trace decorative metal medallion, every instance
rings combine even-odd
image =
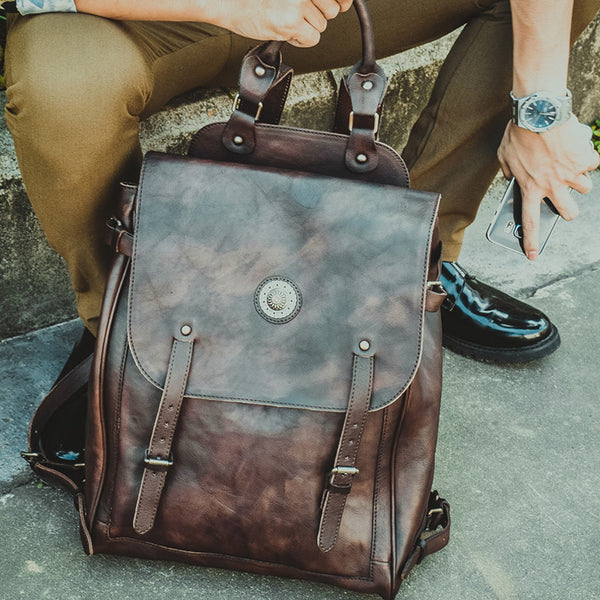
[[[297,285],[290,280],[282,277],[275,276],[264,279],[255,291],[254,300],[255,307],[260,316],[272,323],[280,324],[289,322],[299,313],[302,302],[302,295]]]

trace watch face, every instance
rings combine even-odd
[[[519,112],[520,121],[525,126],[533,131],[544,131],[551,127],[558,119],[559,115],[559,110],[557,105],[551,99],[544,97],[536,97],[534,96],[526,101],[521,108]]]

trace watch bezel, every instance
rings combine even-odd
[[[560,97],[550,92],[542,91],[535,92],[521,98],[515,98],[511,91],[511,99],[513,103],[513,120],[516,125],[537,133],[545,132],[567,121],[571,114],[571,94],[568,89],[564,97]],[[556,109],[556,116],[553,121],[549,124],[541,126],[536,126],[528,119],[526,114],[528,109],[531,105],[539,100],[543,100],[550,103]]]

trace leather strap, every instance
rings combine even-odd
[[[40,434],[54,414],[76,394],[82,387],[88,383],[93,358],[91,354],[59,380],[44,398],[36,410],[30,423],[28,438],[28,452],[21,452],[24,459],[28,461],[33,469],[36,461],[42,461],[50,465],[50,461],[42,453],[40,445]],[[71,477],[70,470],[68,466],[67,474]],[[57,465],[58,469],[64,465]]]
[[[134,516],[134,530],[141,535],[148,533],[153,527],[168,470],[173,463],[171,452],[174,435],[185,393],[191,365],[194,344],[193,340],[185,341],[174,339],[164,388],[149,445],[144,459],[145,467]]]
[[[105,239],[106,244],[116,253],[123,254],[132,258],[133,252],[133,247],[134,237],[120,221],[113,217],[111,217],[106,220]]]
[[[448,502],[444,499],[440,497],[437,491],[431,491],[426,516],[418,537],[413,551],[407,560],[403,568],[401,575],[402,580],[406,579],[412,568],[418,564],[428,555],[438,551],[447,545],[449,538],[450,526],[451,522],[450,517],[450,507]]]
[[[367,173],[376,169],[378,162],[377,150],[375,143],[381,106],[386,87],[386,78],[384,72],[376,63],[375,56],[374,30],[365,0],[354,0],[354,6],[360,23],[362,40],[362,57],[344,80],[340,92],[341,101],[338,105],[336,131],[345,133],[351,130],[345,157],[345,163],[350,172]],[[235,154],[252,154],[256,147],[255,123],[277,124],[281,116],[291,80],[292,70],[281,62],[282,41],[268,41],[250,50],[243,59],[239,83],[239,92],[232,114],[223,131],[222,142],[226,149]],[[345,124],[337,123],[341,119]]]
[[[73,494],[80,521],[80,534],[86,553],[93,554],[93,548],[91,535],[86,522],[85,503],[83,488],[83,464],[61,463],[48,459],[40,442],[40,436],[54,414],[88,383],[94,355],[90,355],[68,372],[58,381],[44,398],[35,412],[30,423],[28,438],[28,452],[21,452],[21,456],[28,462],[34,473],[46,480],[58,485]]]
[[[324,552],[329,552],[335,546],[347,497],[351,490],[353,478],[358,474],[358,470],[355,466],[370,404],[373,386],[374,362],[374,356],[359,356],[355,354],[353,358],[352,380],[348,406],[333,468],[328,475],[321,503],[321,516],[317,540],[319,548]]]

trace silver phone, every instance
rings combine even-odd
[[[523,234],[521,220],[522,198],[520,188],[514,177],[512,178],[496,210],[486,233],[487,239],[493,243],[518,253],[524,254],[523,245]],[[539,255],[543,250],[560,217],[557,211],[548,198],[545,198],[540,207],[540,238]]]

